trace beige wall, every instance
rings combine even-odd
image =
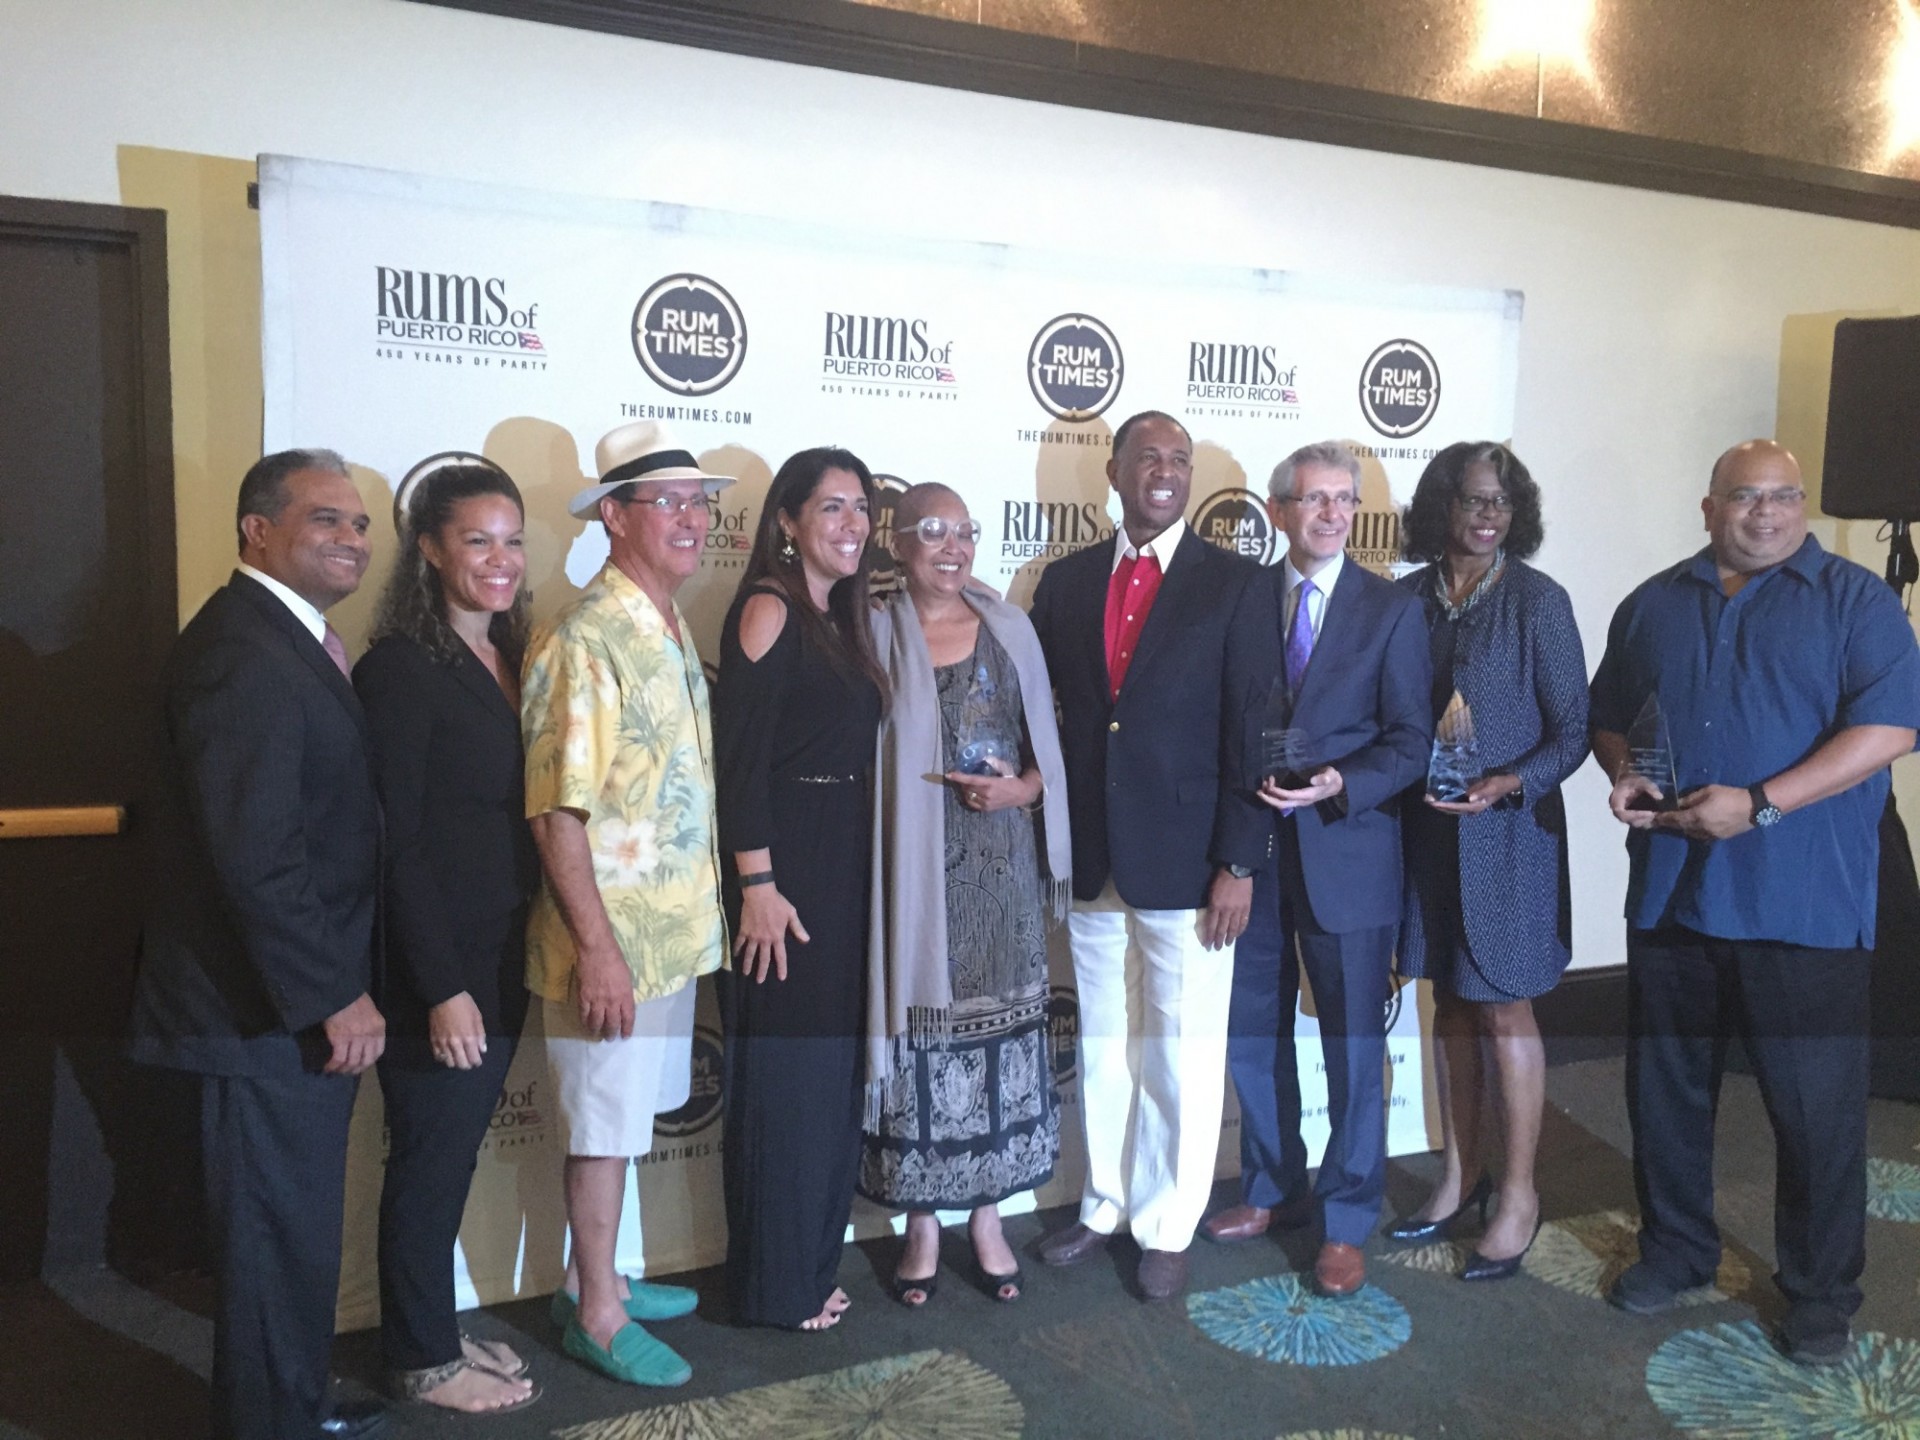
[[[1697,504],[1711,459],[1734,439],[1776,432],[1807,454],[1824,426],[1822,337],[1837,314],[1920,310],[1920,235],[1874,226],[954,93],[487,17],[399,0],[206,0],[189,8],[118,0],[1,0],[0,193],[163,207],[169,214],[181,601],[190,614],[231,564],[231,496],[260,432],[258,227],[244,200],[254,154],[270,152],[587,195],[649,198],[923,235],[1006,241],[1061,250],[1526,292],[1515,443],[1547,490],[1549,540],[1539,562],[1569,587],[1593,664],[1612,608],[1633,582],[1702,542]],[[1618,961],[1624,858],[1591,765],[1572,782],[1577,964]],[[1879,569],[1871,526],[1822,527],[1823,538]],[[385,481],[362,476],[379,525],[386,525]],[[363,622],[371,593],[341,615],[349,635]],[[596,436],[571,437],[587,457]]]

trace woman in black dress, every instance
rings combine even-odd
[[[1516,1273],[1540,1223],[1534,1166],[1544,1103],[1544,1051],[1530,1001],[1554,987],[1571,958],[1566,817],[1559,787],[1588,754],[1586,671],[1581,642],[1565,589],[1524,562],[1544,539],[1539,488],[1519,459],[1501,444],[1461,442],[1442,449],[1419,480],[1403,529],[1406,556],[1433,562],[1400,581],[1421,597],[1430,628],[1437,735],[1470,712],[1474,744],[1464,798],[1426,797],[1401,811],[1407,882],[1398,960],[1402,975],[1431,979],[1436,1007],[1436,1066],[1445,1150],[1444,1177],[1415,1216],[1388,1228],[1390,1238],[1417,1241],[1437,1234],[1469,1207],[1485,1208],[1493,1184],[1483,1168],[1489,1130],[1504,1121],[1504,1161],[1497,1213],[1462,1274],[1468,1280],[1496,1280]],[[1484,1103],[1492,1087],[1502,1103],[1490,1114]]]
[[[720,848],[732,859],[725,886],[735,965],[720,988],[727,1037],[724,1176],[729,1227],[727,1279],[735,1315],[742,1322],[814,1330],[836,1325],[849,1300],[835,1281],[858,1165],[864,1075],[861,1044],[869,901],[870,773],[886,686],[870,633],[866,552],[875,487],[866,465],[848,451],[819,447],[791,456],[772,480],[741,589],[725,622],[714,707]]]
[[[524,1405],[538,1393],[524,1377],[525,1363],[504,1344],[474,1341],[460,1332],[454,1309],[453,1252],[471,1179],[526,1013],[523,928],[539,871],[523,804],[517,673],[527,637],[522,501],[511,479],[493,467],[473,464],[438,467],[396,496],[403,547],[382,601],[373,644],[352,675],[366,713],[385,825],[385,956],[375,998],[389,1028],[379,1072],[391,1140],[380,1206],[379,1247],[383,1355],[397,1393],[461,1412],[495,1412]]]

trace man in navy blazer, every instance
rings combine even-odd
[[[1259,566],[1202,541],[1183,520],[1191,482],[1191,439],[1177,419],[1146,411],[1119,426],[1107,470],[1124,515],[1113,543],[1090,546],[1046,567],[1031,612],[1059,703],[1073,842],[1071,943],[1080,1010],[1082,1098],[1088,1165],[1079,1223],[1045,1243],[1041,1259],[1060,1266],[1089,1259],[1122,1227],[1142,1246],[1139,1286],[1148,1299],[1170,1298],[1186,1285],[1187,1251],[1211,1190],[1222,1106],[1231,945],[1246,925],[1254,869],[1267,854],[1272,819],[1251,792],[1245,750],[1278,660],[1273,590]]]
[[[1384,1015],[1403,889],[1397,797],[1425,775],[1431,752],[1431,658],[1420,605],[1406,592],[1347,559],[1344,550],[1359,497],[1359,461],[1344,444],[1305,446],[1277,465],[1269,484],[1269,514],[1288,536],[1288,558],[1268,572],[1279,617],[1281,691],[1289,702],[1289,724],[1303,737],[1307,774],[1268,778],[1259,794],[1274,810],[1272,858],[1256,879],[1254,913],[1236,952],[1228,1060],[1241,1106],[1242,1203],[1209,1219],[1206,1234],[1221,1242],[1251,1239],[1274,1225],[1304,1226],[1318,1201],[1324,1231],[1313,1282],[1322,1295],[1349,1296],[1366,1282],[1362,1250],[1378,1219],[1385,1176]],[[1302,963],[1316,1000],[1327,1081],[1330,1136],[1313,1195],[1308,1194],[1293,1032]]]
[[[202,1075],[202,1151],[213,1251],[219,1275],[212,1381],[212,1431],[217,1440],[266,1440],[371,1434],[381,1412],[329,1413],[326,1397],[340,1252],[348,1129],[358,1077],[383,1050],[385,1023],[370,997],[381,825],[362,712],[346,673],[345,649],[322,612],[356,589],[369,561],[368,515],[340,457],[328,451],[290,451],[264,457],[244,477],[237,507],[241,566],[185,627],[170,656],[164,682],[164,725],[148,829],[149,893],[129,1045],[133,1059]]]

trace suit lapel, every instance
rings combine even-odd
[[[1351,646],[1359,619],[1355,612],[1359,607],[1359,591],[1361,583],[1355,573],[1356,563],[1349,556],[1343,563],[1332,591],[1326,596],[1321,627],[1295,698],[1295,709],[1312,698],[1315,675],[1325,668],[1319,661],[1323,653],[1337,653]],[[1282,645],[1284,653],[1286,637],[1283,632]]]
[[[250,577],[236,573],[229,587],[257,611],[284,637],[295,653],[316,675],[324,687],[338,700],[360,730],[365,733],[365,718],[356,693],[324,647],[278,597]]]
[[[498,681],[481,660],[464,644],[454,667],[454,673],[462,685],[473,694],[486,710],[511,728],[517,739],[520,728],[520,719]]]
[[[1075,618],[1074,628],[1086,650],[1087,663],[1091,674],[1096,678],[1102,704],[1111,703],[1111,680],[1106,660],[1105,609],[1112,568],[1113,542],[1109,541],[1092,546],[1084,553],[1102,558],[1087,561],[1087,584],[1070,588],[1074,603],[1083,608]]]

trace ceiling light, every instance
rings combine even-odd
[[[1920,144],[1920,12],[1916,12],[1910,0],[1897,0],[1898,26],[1882,96],[1890,118],[1885,160],[1891,162]]]
[[[1480,68],[1490,68],[1521,59],[1567,64],[1585,74],[1591,73],[1587,48],[1593,13],[1593,0],[1483,0],[1484,13],[1482,36],[1476,62]]]

